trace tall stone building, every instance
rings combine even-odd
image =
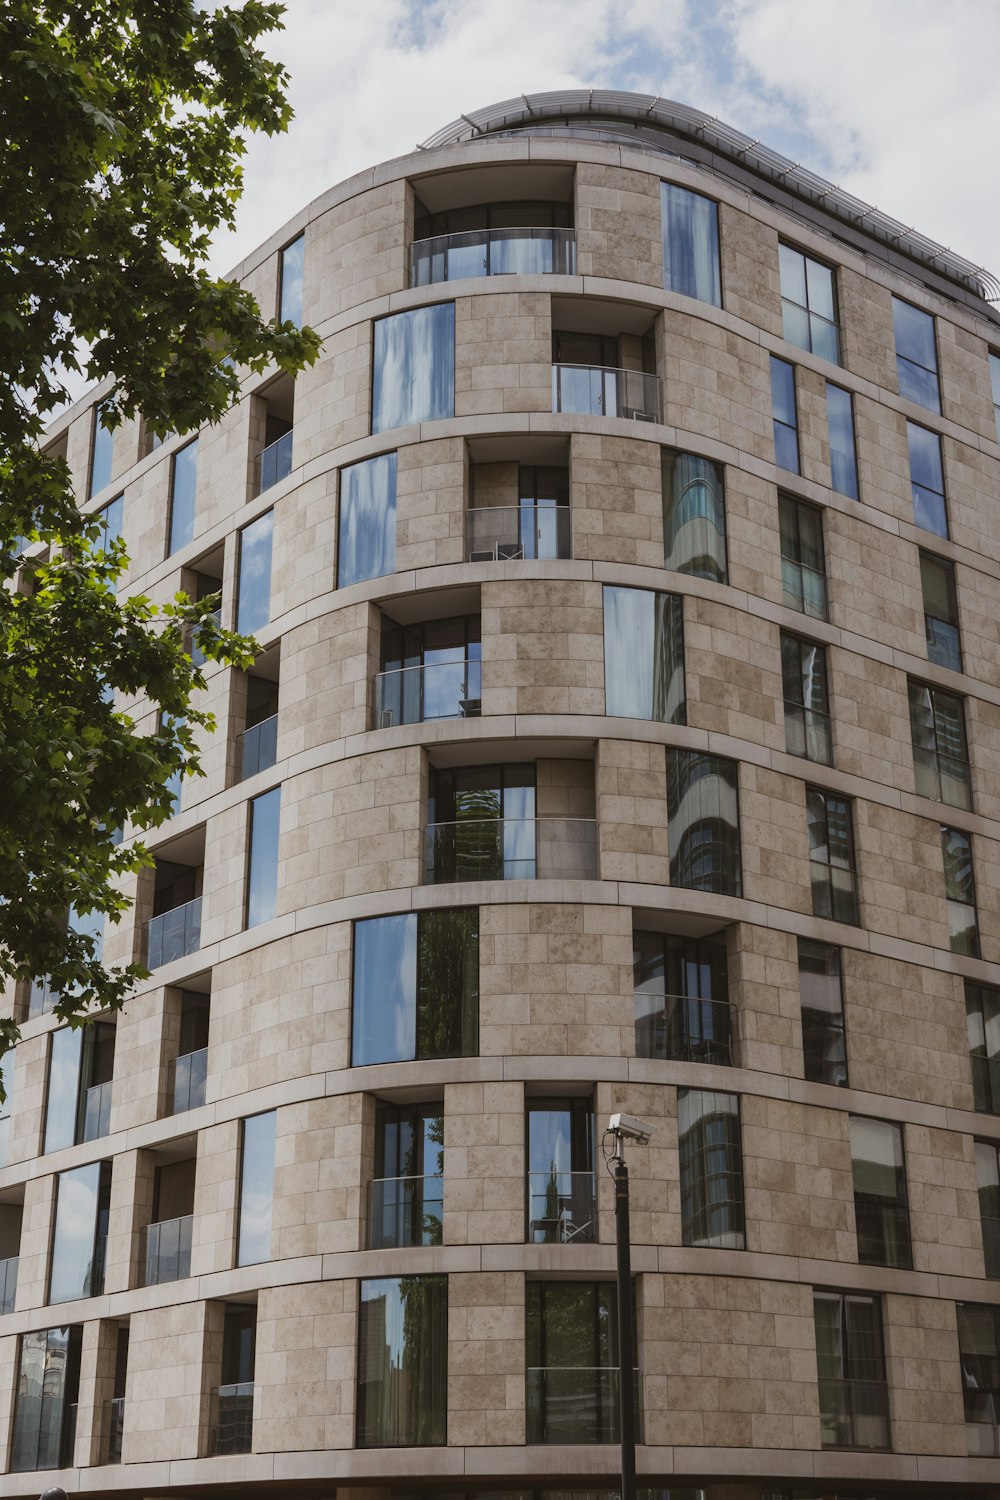
[[[417,151],[332,188],[237,269],[266,314],[307,321],[324,336],[322,359],[298,378],[247,378],[243,400],[218,427],[155,444],[135,425],[104,432],[97,389],[53,429],[87,509],[128,543],[127,591],[221,593],[224,623],[255,632],[263,650],[248,675],[210,665],[206,696],[220,723],[136,887],[134,916],[105,935],[109,959],[146,958],[153,975],[121,1013],[80,1033],[57,1028],[46,985],[6,998],[21,1016],[0,1180],[0,1498],[34,1496],[48,1483],[90,1496],[611,1494],[618,1482],[614,1223],[603,1130],[617,1108],[655,1123],[650,1145],[630,1147],[640,1486],[707,1500],[1000,1494],[1000,323],[985,273],[695,110],[624,93],[519,98],[455,122]]]

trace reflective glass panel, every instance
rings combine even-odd
[[[454,416],[454,383],[455,356],[454,303],[443,303],[396,314],[376,321],[374,327],[374,355],[372,432],[376,433],[417,423],[448,418]]]
[[[284,322],[293,322],[297,328],[302,326],[303,299],[304,235],[301,235],[281,252],[280,291],[280,304],[279,321]]]
[[[343,587],[372,578],[386,575],[395,571],[396,541],[396,453],[392,452],[342,469],[340,477],[340,508],[338,558],[338,586]]]
[[[195,518],[198,450],[198,438],[177,451],[172,461],[170,509],[170,532],[168,552],[172,554],[189,543],[193,539]]]
[[[691,191],[663,181],[661,185],[663,232],[664,283],[668,290],[722,306],[717,205],[714,201]]]
[[[412,1060],[416,1055],[417,915],[412,913],[356,921],[354,930],[352,1065],[359,1066],[373,1063]]]
[[[281,788],[277,787],[250,802],[250,840],[247,913],[247,928],[272,919],[275,914],[278,883],[278,850]]]
[[[741,892],[737,765],[733,761],[701,752],[667,748],[668,834],[671,884],[718,894],[739,896]]]
[[[124,497],[120,495],[97,513],[97,518],[101,526],[101,535],[99,539],[99,546],[105,550],[109,549],[112,543],[121,538],[122,532]]]
[[[851,1115],[850,1132],[859,1263],[910,1269],[912,1264],[909,1229],[907,1191],[901,1128],[894,1123]]]
[[[840,955],[839,948],[802,939],[798,939],[799,978],[805,1078],[812,1082],[842,1086],[847,1084],[847,1067]]]
[[[926,428],[908,421],[906,425],[907,431],[915,525],[944,537],[949,536],[940,437]]]
[[[855,500],[859,499],[857,462],[853,418],[853,406],[851,393],[827,381],[826,388],[827,411],[831,464],[832,486],[835,491]]]
[[[242,1266],[264,1262],[271,1258],[271,1236],[275,1156],[276,1110],[243,1120],[242,1125],[242,1145],[238,1232],[237,1265]]]
[[[90,496],[95,495],[111,482],[114,444],[114,433],[103,425],[101,418],[107,406],[103,403],[95,408],[90,483]]]
[[[894,296],[892,300],[899,394],[935,413],[940,413],[940,393],[933,316]]]
[[[799,470],[797,419],[794,366],[789,363],[772,355],[770,360],[773,426],[776,465],[797,474]]]
[[[684,453],[666,451],[663,456],[664,564],[668,569],[724,583],[727,576],[724,468],[707,459]]]
[[[52,1032],[44,1150],[47,1153],[75,1144],[79,1093],[83,1030],[67,1028]]]
[[[359,1447],[443,1445],[446,1441],[447,1411],[448,1287],[446,1276],[408,1276],[367,1280],[360,1282],[357,1441]]]
[[[785,244],[780,244],[779,257],[784,336],[787,341],[830,361],[839,363],[839,339],[837,326],[833,270]]]
[[[604,631],[606,710],[609,716],[631,717],[684,724],[685,704],[682,599],[678,596],[645,590],[605,586],[604,591]]]
[[[104,1260],[110,1204],[111,1162],[92,1164],[57,1175],[55,1220],[50,1275],[49,1302],[54,1303],[97,1295],[104,1290]]]
[[[954,564],[921,551],[920,566],[928,660],[957,671],[962,669],[960,634]]]
[[[14,1428],[10,1462],[10,1472],[20,1473],[64,1467],[72,1462],[71,1440],[75,1432],[74,1409],[79,1392],[82,1326],[70,1326],[22,1334],[20,1345],[20,1357],[15,1386]]]
[[[731,1249],[745,1249],[743,1181],[740,1136],[739,1103],[737,1095],[720,1092],[678,1089],[678,1118],[682,1236],[682,1244]]]
[[[270,621],[270,606],[273,526],[273,512],[269,511],[240,532],[239,587],[236,628],[241,633],[252,634],[264,627]]]

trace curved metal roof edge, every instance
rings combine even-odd
[[[614,90],[568,90],[515,97],[467,114],[438,130],[418,147],[422,150],[468,142],[494,133],[565,116],[618,116],[631,121],[664,127],[684,138],[700,141],[722,156],[754,171],[763,178],[779,182],[805,200],[902,251],[906,255],[977,292],[985,301],[1000,301],[1000,280],[997,276],[849,194],[824,179],[714,117],[675,101]],[[636,141],[637,148],[649,147],[649,141]]]

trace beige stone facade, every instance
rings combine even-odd
[[[270,582],[252,677],[205,669],[219,732],[162,829],[108,955],[144,958],[185,908],[201,922],[168,941],[117,1019],[109,1084],[85,1045],[73,1073],[50,1004],[20,991],[4,1000],[21,1021],[0,1186],[0,1500],[32,1500],[47,1482],[88,1496],[361,1495],[616,1490],[615,1218],[601,1135],[614,1109],[656,1124],[650,1143],[630,1147],[640,1486],[715,1500],[1000,1493],[1000,1431],[982,1383],[1000,1358],[1000,1208],[976,1173],[985,1148],[1000,1150],[1000,1084],[990,1085],[1000,975],[1000,446],[990,378],[1000,319],[966,274],[866,237],[788,186],[778,200],[754,190],[752,167],[679,136],[602,137],[581,121],[575,133],[485,135],[390,162],[330,190],[236,272],[274,316],[281,256],[304,233],[303,319],[323,335],[321,360],[296,383],[289,471],[256,493],[270,376],[246,378],[242,402],[200,440],[192,540],[167,552],[175,459],[184,436],[148,451],[137,423],[115,433],[111,484],[88,495],[96,391],[59,420],[83,507],[95,511],[123,494],[128,589],[160,597],[218,578],[223,622],[233,625],[250,588],[239,533],[273,512]],[[667,452],[689,455],[723,476],[726,526],[720,566],[671,564]],[[721,304],[677,288],[664,249],[663,182],[716,203]],[[833,271],[840,362],[785,339],[781,245]],[[440,306],[454,308],[449,377],[422,363],[389,424],[372,419],[387,378],[376,351]],[[934,320],[942,414],[899,393],[891,298],[898,295]],[[906,422],[941,437],[948,536],[916,525]],[[822,527],[825,610],[798,607],[786,519],[796,505]],[[938,739],[939,801],[913,755],[913,684],[962,721],[967,744]],[[776,464],[771,356],[795,367],[800,473]],[[852,394],[857,497],[836,488],[827,383]],[[920,554],[952,566],[956,618],[928,622]],[[788,639],[819,649],[825,693],[805,705],[787,672]],[[393,454],[393,506],[364,510],[354,468]],[[978,944],[952,937],[970,916],[941,832],[951,830],[973,871]],[[511,265],[486,207],[516,203],[531,224]],[[88,1261],[70,1206],[109,1167]],[[447,239],[452,211],[482,209],[481,266]],[[961,661],[928,659],[935,622],[960,629]],[[439,955],[456,909],[470,913],[461,954]],[[801,707],[828,723],[828,758],[813,717],[803,751],[791,728]],[[66,1382],[76,1424],[53,1407],[42,1378]],[[826,1005],[839,975],[840,1017],[813,1004],[821,953]],[[847,1331],[836,1370],[826,1318],[841,1308]],[[281,788],[276,845],[254,831]],[[968,1306],[997,1344],[968,1348]],[[403,959],[366,977],[404,932]],[[613,636],[619,590],[631,633]]]

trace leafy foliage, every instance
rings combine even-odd
[[[263,321],[252,295],[204,269],[212,232],[233,224],[248,134],[284,130],[290,117],[284,69],[261,54],[259,39],[280,25],[281,6],[257,2],[203,9],[190,0],[8,0],[0,15],[0,110],[7,134],[0,160],[0,578],[0,956],[0,980],[48,975],[62,994],[58,1012],[79,1023],[93,1005],[119,1006],[142,967],[105,968],[92,938],[66,927],[66,912],[105,912],[116,921],[127,904],[115,883],[148,859],[140,844],[116,842],[117,830],[150,828],[170,816],[170,776],[198,773],[195,733],[214,726],[191,698],[205,684],[189,653],[193,630],[205,657],[246,666],[254,643],[219,629],[212,615],[217,598],[155,607],[143,598],[118,598],[116,588],[126,560],[120,542],[103,547],[98,525],[80,514],[65,461],[42,450],[46,417],[66,400],[69,374],[116,381],[100,418],[109,429],[141,411],[147,429],[162,436],[216,422],[239,397],[243,378],[273,366],[292,374],[316,358],[320,341],[312,330]],[[126,707],[144,700],[162,709],[159,731],[138,736]],[[16,1026],[0,1022],[0,1049],[15,1038]]]

